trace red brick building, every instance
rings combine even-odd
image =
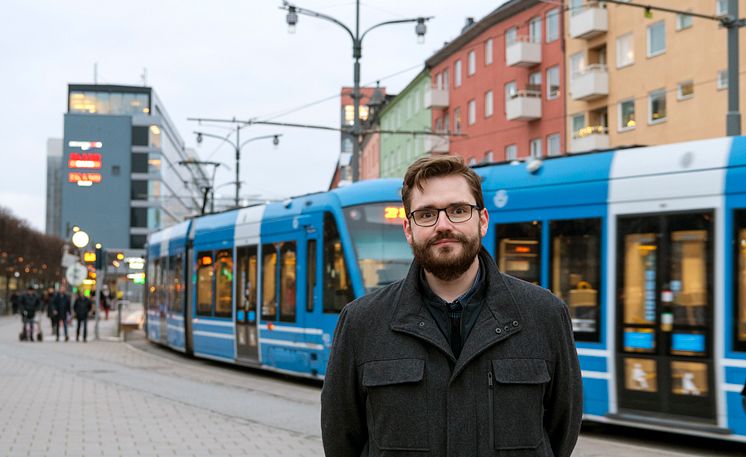
[[[510,0],[478,22],[468,22],[460,35],[427,60],[426,64],[431,69],[432,89],[426,97],[426,107],[432,107],[434,130],[451,132],[449,153],[463,156],[468,163],[496,162],[530,156],[564,155],[565,133],[563,26],[561,5],[535,0]]]

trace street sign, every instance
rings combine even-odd
[[[88,271],[86,267],[78,263],[76,263],[67,268],[66,274],[66,278],[69,284],[73,286],[77,286],[81,285],[88,275]]]

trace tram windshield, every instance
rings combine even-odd
[[[404,210],[400,202],[390,202],[362,205],[349,207],[344,210],[345,217],[351,236],[367,293],[397,281],[405,277],[413,257],[412,253],[403,233],[402,224],[405,217]]]

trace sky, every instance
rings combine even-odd
[[[340,87],[353,85],[352,41],[345,31],[332,23],[301,15],[295,34],[288,34],[281,0],[217,0],[213,1],[169,0],[115,2],[107,0],[5,0],[0,38],[0,87],[4,88],[5,109],[0,110],[0,127],[4,146],[0,153],[0,204],[43,232],[46,207],[46,139],[62,137],[68,83],[94,83],[94,66],[99,84],[143,85],[143,78],[157,92],[187,146],[196,148],[200,158],[228,163],[232,170],[220,166],[215,180],[216,196],[233,196],[233,150],[225,143],[207,138],[197,146],[194,129],[224,136],[229,132],[224,125],[198,125],[186,118],[254,118],[338,127]],[[360,4],[361,30],[383,21],[431,15],[425,43],[418,45],[413,24],[386,26],[369,33],[362,44],[361,83],[373,85],[378,79],[390,94],[399,92],[419,73],[426,59],[459,34],[468,16],[480,20],[504,1],[472,0],[369,0]],[[271,141],[252,141],[242,152],[241,168],[242,194],[278,199],[327,189],[341,148],[339,133],[305,129],[252,126],[241,131],[242,139],[282,132],[281,144],[273,146]],[[295,4],[333,17],[354,28],[355,2],[340,0],[301,0]]]

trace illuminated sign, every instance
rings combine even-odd
[[[406,219],[405,211],[403,207],[384,207],[384,219],[389,220]]]
[[[68,144],[69,147],[77,147],[84,151],[88,150],[92,148],[98,149],[102,148],[102,142],[98,141],[69,141]]]
[[[211,256],[202,256],[199,261],[200,265],[204,266],[208,266],[212,264],[213,263],[212,258]]]
[[[96,253],[93,251],[88,251],[84,252],[83,257],[84,262],[88,263],[92,263],[96,261]]]
[[[102,179],[101,173],[72,172],[68,172],[68,182],[73,183],[77,183],[78,186],[84,187],[88,187],[95,183],[100,183]]]
[[[68,162],[68,167],[72,169],[84,168],[89,169],[100,169],[102,165],[101,153],[71,153]]]

